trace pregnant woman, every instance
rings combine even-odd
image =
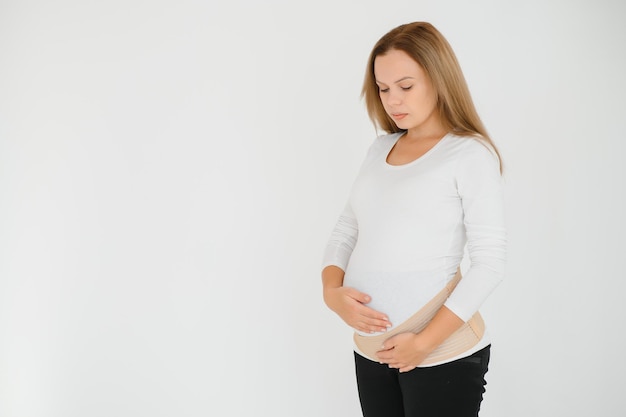
[[[479,118],[455,55],[445,38],[430,23],[416,22],[397,27],[382,37],[370,53],[362,94],[374,125],[387,133],[376,138],[370,147],[325,250],[322,274],[324,300],[328,307],[354,329],[355,365],[360,402],[364,417],[477,416],[483,396],[491,344],[478,309],[503,278],[506,250],[500,155]],[[460,264],[467,244],[469,267],[461,277]]]

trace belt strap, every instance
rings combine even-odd
[[[372,360],[376,360],[376,354],[386,340],[398,334],[407,332],[418,333],[424,329],[443,305],[462,277],[459,268],[451,281],[434,297],[416,313],[398,326],[387,332],[372,336],[364,336],[354,332],[354,341],[359,350]],[[473,316],[451,335],[424,360],[420,365],[427,365],[451,358],[470,349],[478,343],[484,334],[485,326],[481,314],[477,311]]]

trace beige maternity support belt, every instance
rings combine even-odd
[[[418,333],[424,329],[443,305],[461,279],[460,269],[458,269],[454,277],[442,290],[417,312],[403,323],[388,332],[373,336],[363,336],[357,333],[354,334],[354,340],[359,350],[368,357],[374,359],[376,358],[376,352],[380,351],[384,341],[398,334],[407,332]],[[476,313],[427,357],[420,365],[426,365],[449,359],[470,349],[478,343],[483,336],[485,328],[483,320],[479,312]]]

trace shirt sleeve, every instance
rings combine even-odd
[[[333,265],[338,267],[345,271],[358,237],[358,226],[357,221],[352,210],[349,201],[340,216],[331,234],[324,253],[322,265],[322,269],[328,266]]]
[[[499,163],[496,155],[485,145],[473,139],[467,139],[473,142],[462,156],[457,166],[456,177],[457,188],[462,204],[470,265],[463,277],[444,305],[465,321],[469,320],[504,277],[506,254],[506,232],[504,219],[503,182],[499,169]]]
[[[352,253],[355,247],[358,237],[358,223],[349,201],[348,201],[337,222],[332,232],[323,255],[322,264],[322,269],[328,266],[333,265],[338,267],[345,271]],[[370,146],[367,151],[363,162],[359,170],[359,175],[368,164],[379,155],[384,138],[380,135]]]

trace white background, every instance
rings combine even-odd
[[[369,50],[380,36],[401,23],[426,19],[440,29],[456,51],[481,116],[504,156],[509,249],[508,276],[482,308],[493,337],[492,359],[482,416],[623,416],[625,285],[626,184],[625,143],[626,6],[621,1],[319,1],[300,4],[293,1],[41,1],[0,1],[0,417],[169,416],[360,416],[353,372],[350,332],[322,303],[319,273],[322,252],[364,153],[376,135],[358,96]]]

